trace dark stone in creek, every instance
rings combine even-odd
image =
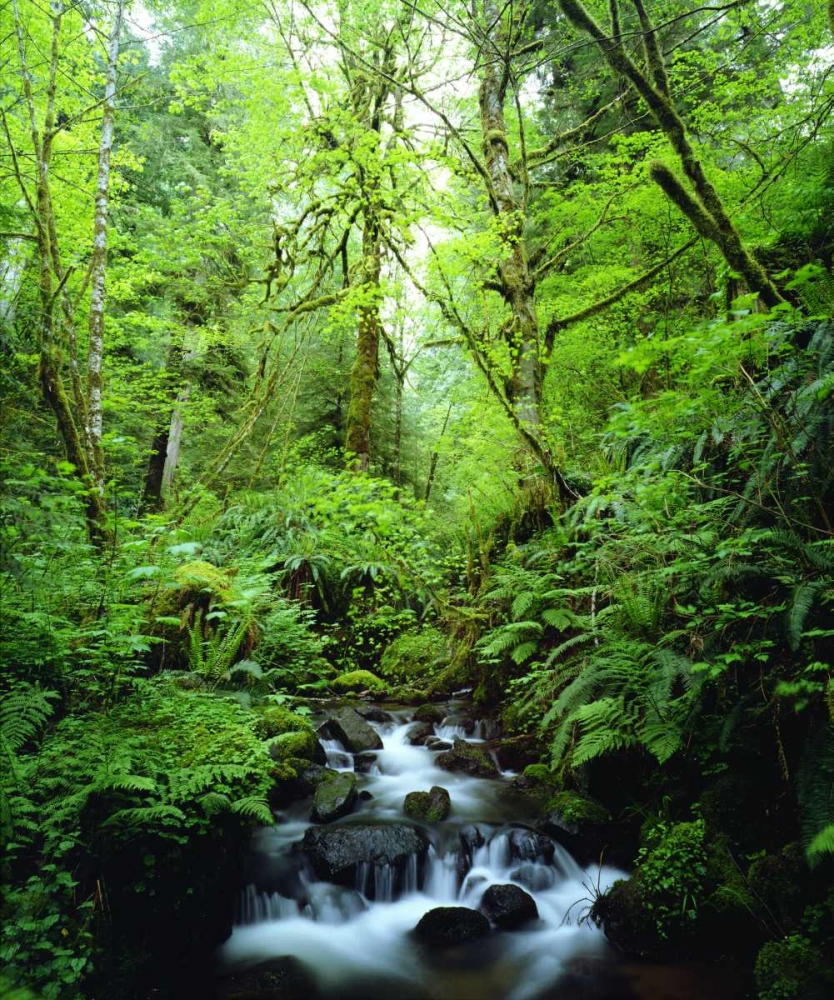
[[[434,751],[443,751],[452,749],[452,745],[451,743],[436,736],[429,736],[424,744],[427,749]]]
[[[445,713],[443,709],[438,706],[430,704],[423,704],[415,712],[413,718],[416,722],[437,724],[442,722],[445,717]]]
[[[403,808],[406,815],[413,819],[428,822],[439,822],[447,819],[451,810],[451,802],[448,790],[439,786],[433,786],[429,792],[420,791],[408,793],[405,798]]]
[[[606,844],[610,833],[611,818],[608,812],[602,805],[575,792],[565,790],[553,796],[545,808],[544,813],[536,825],[558,840],[579,857],[597,857]]]
[[[365,774],[369,773],[370,769],[377,759],[377,754],[368,752],[355,755],[354,761],[354,769],[356,773]]]
[[[481,902],[481,909],[491,921],[501,929],[512,930],[538,918],[538,911],[534,899],[526,892],[518,886],[510,884],[490,886],[484,893]]]
[[[367,801],[371,800],[374,798],[373,794],[369,791],[365,789],[361,790],[358,795],[360,800]]]
[[[552,862],[555,852],[555,846],[550,838],[540,833],[531,830],[515,829],[510,836],[510,852],[513,859],[533,862],[538,861],[548,864]]]
[[[355,754],[383,748],[382,740],[376,731],[354,710],[350,708],[343,708],[336,712],[319,727],[318,733],[320,737],[330,740],[339,740],[348,752]]]
[[[351,772],[330,772],[331,776],[317,785],[315,792],[311,817],[314,821],[329,823],[346,815],[354,809],[357,799],[357,787],[355,774]]]
[[[393,722],[393,716],[389,713],[377,707],[371,706],[369,707],[359,707],[355,710],[361,717],[370,722],[374,722],[379,724]]]
[[[461,828],[459,832],[460,847],[458,852],[457,871],[460,878],[464,878],[472,865],[474,851],[486,843],[483,835],[477,826],[472,823]]]
[[[415,928],[415,934],[424,942],[433,946],[443,947],[461,944],[486,936],[490,929],[489,921],[479,911],[464,907],[438,907],[425,914]]]
[[[428,723],[418,723],[409,730],[406,736],[406,742],[411,745],[424,745],[428,739],[434,735],[434,730],[432,725]]]
[[[468,744],[462,739],[456,737],[451,750],[443,752],[436,757],[435,762],[439,767],[449,771],[466,774],[473,777],[486,778],[496,777],[497,772],[494,764],[484,752],[476,747]]]
[[[244,971],[237,971],[219,982],[216,996],[218,1000],[298,1000],[301,996],[310,1000],[318,995],[314,980],[301,962],[293,956],[285,956]]]
[[[364,862],[375,865],[403,865],[411,855],[424,856],[429,843],[420,831],[405,824],[395,824],[383,826],[357,825],[309,828],[297,849],[301,850],[308,858],[317,876],[324,880],[353,886],[355,879],[357,866]]]

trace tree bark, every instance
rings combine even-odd
[[[535,279],[530,270],[524,234],[525,212],[516,192],[510,164],[508,131],[504,111],[510,68],[502,61],[506,47],[501,22],[501,13],[495,0],[487,0],[484,5],[484,26],[492,26],[493,36],[483,48],[483,66],[479,91],[480,120],[485,167],[491,184],[493,211],[499,225],[499,232],[507,247],[507,255],[497,268],[501,295],[509,308],[511,318],[504,331],[511,352],[512,372],[507,388],[510,401],[522,425],[529,434],[544,442],[544,426],[541,409],[542,367],[540,336],[535,299]],[[542,453],[547,454],[547,447],[543,446]]]
[[[119,49],[124,5],[123,0],[118,0],[109,45],[99,154],[94,224],[94,236],[91,269],[91,299],[89,317],[89,343],[87,385],[87,432],[93,463],[92,471],[100,489],[104,486],[103,427],[103,391],[102,370],[104,347],[104,318],[106,283],[109,196]]]
[[[370,466],[371,409],[379,375],[379,344],[381,333],[381,322],[379,312],[379,286],[381,271],[380,242],[377,226],[372,219],[366,221],[363,232],[362,261],[363,290],[367,298],[359,307],[356,352],[350,378],[350,401],[347,414],[346,451],[350,469],[357,472],[368,473]]]

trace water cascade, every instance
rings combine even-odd
[[[407,712],[391,712],[387,722],[372,724],[384,743],[371,766],[356,776],[363,796],[356,811],[336,823],[320,827],[309,822],[309,801],[294,804],[254,838],[236,924],[220,955],[221,968],[227,974],[291,955],[313,976],[319,995],[327,1000],[345,997],[456,1000],[531,1000],[613,996],[605,991],[576,992],[577,974],[596,984],[612,958],[602,932],[584,920],[595,894],[624,874],[609,867],[582,868],[562,846],[524,822],[526,803],[512,792],[509,773],[497,771],[493,779],[443,771],[435,762],[439,750],[407,742],[415,726]],[[480,941],[444,949],[430,948],[415,937],[414,929],[423,916],[439,906],[479,909],[490,886],[517,886],[534,898],[539,918],[511,931],[494,929]],[[366,838],[369,824],[378,829],[382,852],[376,860],[348,861],[325,880],[306,850],[311,836],[347,837],[338,850],[350,852],[350,830]],[[427,791],[436,784],[449,790],[453,809],[445,822],[422,825],[404,816],[403,801],[408,792]],[[476,745],[492,733],[492,723],[461,721],[452,714],[435,728],[435,735],[446,742],[459,737]],[[338,740],[322,741],[331,769],[352,770],[353,757]],[[416,849],[396,856],[385,840],[403,836],[403,830],[415,839]]]

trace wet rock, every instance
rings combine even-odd
[[[489,923],[485,916],[478,911],[465,907],[438,907],[425,914],[415,928],[415,933],[421,940],[430,945],[440,947],[456,945],[475,940],[488,934],[490,929]]]
[[[405,742],[411,745],[424,745],[428,739],[434,735],[434,730],[432,725],[428,723],[419,723],[410,729],[406,735]]]
[[[546,805],[544,812],[537,825],[550,835],[581,856],[598,856],[600,851],[605,847],[610,831],[611,818],[608,812],[602,805],[575,792],[563,791],[554,796]]]
[[[484,845],[485,839],[479,828],[473,824],[468,824],[459,831],[460,846],[458,852],[457,870],[459,878],[463,879],[471,867],[474,853],[476,849]]]
[[[296,1000],[300,997],[311,998],[318,996],[314,980],[301,962],[293,956],[285,956],[244,971],[239,971],[219,981],[216,995],[218,1000]]]
[[[383,748],[383,743],[377,732],[354,710],[350,708],[343,708],[336,712],[320,726],[318,732],[321,738],[339,740],[348,751],[354,754]]]
[[[343,884],[354,885],[357,867],[363,863],[377,865],[403,865],[412,854],[422,858],[428,849],[428,842],[420,831],[405,824],[395,824],[383,826],[357,824],[348,826],[308,828],[298,849],[307,856],[317,876],[322,879]]]
[[[492,885],[484,892],[481,902],[481,910],[489,919],[501,929],[512,930],[538,918],[538,911],[534,899],[520,887],[512,884]]]
[[[597,897],[592,906],[590,916],[594,923],[603,927],[606,937],[620,950],[631,957],[653,961],[663,957],[665,944],[660,938],[653,918],[642,897],[637,879],[616,881],[608,891]]]
[[[473,777],[488,778],[496,776],[497,772],[494,764],[484,752],[476,747],[466,743],[463,739],[456,737],[451,750],[443,752],[436,757],[435,762],[439,767],[452,772],[466,774]]]
[[[320,782],[316,787],[311,817],[316,822],[329,823],[346,815],[354,809],[357,799],[356,775],[351,772],[330,772],[330,776],[325,780]]]
[[[372,793],[366,789],[362,789],[358,794],[358,798],[364,801],[371,801],[374,797]]]
[[[374,722],[379,724],[393,722],[393,716],[389,713],[375,706],[357,707],[355,710],[361,717],[370,722]]]
[[[271,788],[268,794],[269,804],[274,808],[282,808],[290,803],[314,794],[316,787],[335,772],[320,764],[299,758],[289,758],[281,764],[283,769],[276,784]]]
[[[425,704],[417,708],[413,717],[414,721],[434,724],[441,723],[445,717],[445,711],[437,705]]]
[[[510,852],[513,859],[523,861],[550,863],[553,859],[555,851],[555,846],[549,837],[532,830],[514,829],[510,836]]]
[[[431,736],[426,739],[425,746],[428,749],[434,751],[443,751],[452,749],[452,745],[451,743],[436,736]]]
[[[375,763],[377,759],[377,753],[366,752],[355,756],[354,761],[354,772],[361,774],[368,774]]]
[[[433,786],[429,792],[420,791],[408,793],[405,798],[403,808],[406,815],[413,819],[428,822],[439,822],[444,820],[448,817],[451,810],[451,804],[449,792],[445,788],[438,786]]]

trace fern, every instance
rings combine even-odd
[[[252,820],[254,820],[264,825],[273,825],[275,821],[274,817],[265,800],[254,797],[245,797],[232,802],[231,807],[231,811]]]
[[[11,758],[37,736],[52,715],[54,710],[52,703],[58,696],[55,691],[45,691],[36,686],[22,683],[13,690],[4,694],[0,702],[0,743],[4,757]]]

